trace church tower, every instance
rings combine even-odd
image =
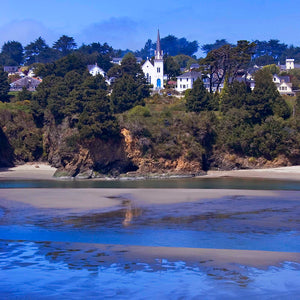
[[[156,47],[154,63],[154,70],[156,73],[153,84],[155,89],[162,89],[163,87],[164,68],[163,61],[163,52],[161,49],[160,37],[159,30],[158,30]]]
[[[143,63],[142,69],[144,73],[148,83],[153,85],[153,90],[158,90],[163,89],[164,70],[163,57],[163,51],[161,50],[161,46],[159,30],[158,29],[156,48],[154,60],[153,65],[149,59],[148,58],[144,64]]]

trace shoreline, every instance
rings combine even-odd
[[[129,173],[116,178],[108,177],[102,177],[90,178],[89,180],[99,181],[116,180],[124,181],[137,180],[159,179],[190,178],[194,177],[197,178],[250,178],[276,179],[283,180],[289,180],[300,181],[300,165],[296,166],[283,167],[263,169],[256,169],[221,171],[210,170],[204,175],[197,176],[186,174],[138,174],[131,177]],[[88,180],[86,179],[67,177],[53,177],[57,169],[46,163],[28,163],[26,164],[20,165],[10,168],[0,168],[0,180],[10,179],[13,180]]]

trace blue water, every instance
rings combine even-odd
[[[231,249],[273,251],[300,252],[300,231],[294,231],[280,232],[269,234],[251,232],[242,234],[225,232],[185,230],[177,230],[150,228],[134,229],[135,230],[125,229],[112,230],[108,228],[101,230],[94,231],[90,230],[76,230],[66,231],[45,229],[34,226],[9,225],[11,226],[0,226],[0,240],[25,240],[34,241],[73,242],[126,245],[149,246],[178,247],[197,248]]]
[[[69,213],[63,210],[39,209],[24,205],[5,206],[5,199],[1,199],[0,189],[0,299],[196,299],[270,299],[299,299],[300,289],[300,263],[285,261],[278,265],[255,268],[245,265],[204,265],[199,260],[192,263],[178,259],[172,262],[167,255],[156,257],[154,261],[143,260],[143,255],[127,260],[121,251],[107,258],[106,253],[95,249],[99,246],[109,249],[115,245],[121,245],[125,253],[128,246],[161,247],[201,248],[251,250],[278,252],[292,252],[300,255],[300,182],[270,180],[245,180],[228,178],[216,179],[201,179],[191,178],[185,179],[138,181],[28,181],[0,180],[0,188],[161,188],[220,188],[294,190],[289,193],[276,193],[277,197],[229,197],[201,202],[181,203],[165,205],[154,205],[138,207],[138,200],[132,207],[127,205],[119,207],[113,212],[97,212]],[[128,224],[124,225],[125,214],[132,210],[133,216]]]
[[[202,268],[198,266],[189,266],[183,261],[170,261],[165,258],[156,263],[160,268],[156,270],[147,263],[138,263],[133,267],[126,263],[115,262],[107,266],[97,265],[86,267],[82,267],[75,262],[71,264],[63,261],[50,259],[40,251],[40,247],[52,247],[48,244],[43,245],[32,242],[12,242],[7,245],[7,251],[0,251],[0,298],[5,299],[242,299],[299,299],[300,285],[300,264],[287,262],[279,266],[272,266],[266,269],[259,269],[251,267],[241,266],[236,270],[229,270],[225,268]]]

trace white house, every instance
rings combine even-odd
[[[98,66],[97,63],[94,65],[88,65],[88,69],[89,73],[93,76],[99,75],[99,74],[103,76],[104,77],[105,77],[105,73],[103,69]]]
[[[188,89],[192,89],[193,88],[193,84],[196,79],[199,78],[201,79],[201,74],[200,72],[192,71],[191,72],[187,72],[177,77],[177,84],[176,91],[181,92],[182,92]]]
[[[160,39],[159,31],[158,30],[157,42],[156,46],[155,57],[153,63],[148,59],[146,61],[142,66],[142,69],[144,73],[148,83],[153,85],[153,90],[158,90],[163,89],[164,75],[164,74],[163,51],[161,50]]]
[[[275,74],[274,76],[273,74],[273,82],[275,83],[280,94],[293,95],[294,95],[294,92],[292,90],[292,84],[290,81],[290,77],[288,76],[279,76]]]

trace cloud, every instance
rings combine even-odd
[[[140,35],[140,30],[141,24],[127,17],[121,17],[119,18],[111,18],[102,22],[92,24],[85,28],[79,38],[81,40],[85,43],[98,42],[102,43],[106,42],[111,45],[115,48],[119,48],[123,49],[127,48],[135,50],[135,49],[140,48],[144,41],[144,40]]]
[[[0,27],[0,45],[2,46],[5,42],[10,41],[18,41],[24,46],[41,36],[51,46],[53,42],[57,39],[58,35],[38,21],[28,19],[28,20],[13,21],[4,25]]]

